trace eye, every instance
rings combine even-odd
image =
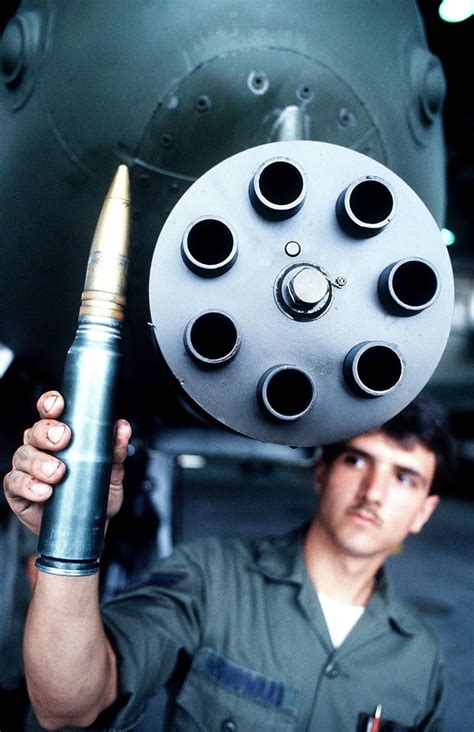
[[[404,471],[399,471],[397,475],[398,481],[403,485],[414,488],[418,486],[419,482],[416,476],[411,473]]]
[[[365,461],[364,457],[357,453],[351,452],[347,452],[341,454],[341,459],[344,465],[352,466],[357,468],[361,468],[365,465]]]

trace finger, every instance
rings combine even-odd
[[[132,433],[130,424],[125,420],[121,419],[116,422],[113,453],[113,465],[122,465],[126,458],[128,450],[128,446]]]
[[[61,394],[56,391],[47,391],[37,400],[37,407],[40,417],[56,419],[60,416],[64,408],[64,400]]]
[[[30,445],[40,450],[56,451],[64,449],[69,443],[71,435],[70,428],[63,423],[52,419],[42,419],[34,424],[31,428],[24,431],[23,440],[24,445]]]
[[[20,521],[36,534],[39,534],[43,511],[43,507],[42,503],[50,497],[52,490],[51,486],[35,483],[31,477],[20,473],[20,471],[12,471],[4,477],[4,488],[6,500]]]
[[[125,471],[123,463],[118,464],[114,463],[112,466],[110,478],[110,487],[111,489],[119,487],[122,485]]]
[[[31,478],[44,483],[55,484],[64,476],[65,466],[60,460],[29,445],[23,445],[14,452],[12,463],[13,469],[28,474]]]
[[[17,469],[13,469],[4,477],[4,490],[6,498],[13,510],[18,514],[24,510],[31,503],[41,503],[48,499],[52,493],[52,486],[37,480],[32,476]]]

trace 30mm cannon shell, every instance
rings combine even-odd
[[[66,464],[66,474],[45,506],[38,548],[40,556],[36,565],[42,571],[63,575],[83,575],[98,572],[98,560],[102,551],[113,445],[116,394],[121,358],[121,328],[124,309],[130,221],[130,198],[128,169],[122,165],[118,169],[103,205],[92,243],[76,335],[66,357],[62,388],[65,404],[63,419],[72,429],[72,439],[67,448],[56,456]]]

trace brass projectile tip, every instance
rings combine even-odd
[[[119,198],[126,202],[129,206],[131,202],[130,195],[130,184],[128,167],[124,164],[118,165],[118,167],[108,191],[105,200],[109,198]]]
[[[80,311],[80,315],[89,315],[122,320],[125,300],[126,281],[130,235],[130,216],[131,206],[129,173],[126,165],[119,165],[104,201],[92,241]]]

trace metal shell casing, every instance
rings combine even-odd
[[[68,448],[56,455],[66,463],[66,476],[57,487],[45,509],[38,549],[41,556],[37,564],[44,571],[65,575],[89,574],[98,571],[97,561],[102,552],[110,473],[110,461],[114,431],[116,387],[121,358],[120,349],[120,321],[110,322],[85,316],[80,322],[76,337],[67,355],[62,387],[66,406],[62,419],[71,427],[72,439]]]
[[[156,245],[150,275],[150,305],[155,335],[161,354],[185,396],[197,409],[232,430],[264,441],[299,446],[329,443],[377,427],[403,408],[425,385],[442,355],[450,329],[454,295],[451,265],[437,224],[422,201],[406,183],[385,166],[357,152],[326,143],[295,141],[272,143],[241,152],[212,168],[185,193],[167,219]],[[230,267],[210,279],[188,265],[180,255],[183,236],[192,222],[207,218],[227,223],[237,252]],[[304,176],[305,196],[291,216],[283,220],[266,215],[249,191],[256,172],[284,159]],[[306,308],[284,290],[299,267],[311,268],[327,281],[324,297],[312,308]],[[420,298],[410,290],[427,289],[427,302],[410,317],[395,311],[384,293],[387,267],[390,272],[398,261],[429,262],[429,267],[398,268],[397,293],[409,303]],[[208,331],[203,320],[198,343],[193,343],[193,357],[183,344],[189,325],[209,313],[224,313],[227,320],[208,317]],[[416,279],[425,272],[436,275],[436,297]],[[280,374],[273,391],[261,393],[262,376],[274,372]],[[277,179],[268,187],[287,185],[276,166]],[[203,259],[209,259],[208,239],[201,241]],[[228,250],[214,241],[216,259]],[[208,353],[218,355],[210,369]],[[194,351],[204,351],[201,364]],[[283,200],[278,189],[274,200]],[[278,393],[277,385],[290,394]],[[294,405],[291,398],[294,374]],[[199,260],[199,245],[194,252]]]

